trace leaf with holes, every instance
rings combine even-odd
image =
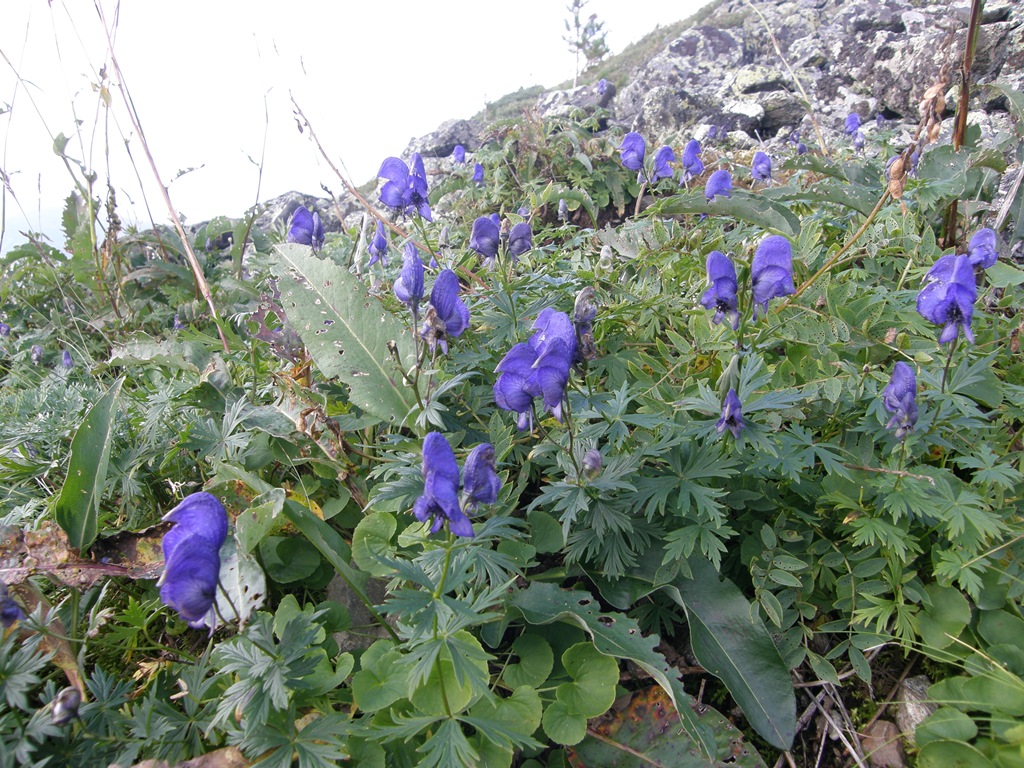
[[[579,626],[590,635],[597,650],[606,655],[631,660],[650,674],[668,693],[677,709],[686,731],[707,756],[714,755],[716,748],[713,735],[704,724],[698,722],[691,705],[693,699],[684,690],[677,670],[673,669],[655,649],[660,640],[655,636],[643,636],[636,621],[622,614],[605,614],[600,612],[598,603],[589,593],[579,590],[564,590],[552,584],[536,582],[527,589],[516,593],[511,600],[512,605],[520,610],[528,623],[539,625],[559,621]]]
[[[329,261],[316,258],[308,247],[295,244],[281,244],[270,266],[279,280],[280,303],[287,315],[289,325],[297,332],[320,370],[325,376],[336,377],[349,386],[351,402],[382,421],[402,422],[414,407],[415,398],[389,348],[391,344],[404,365],[411,365],[415,353],[410,328],[383,308],[378,300],[367,295],[365,288],[354,276]]]

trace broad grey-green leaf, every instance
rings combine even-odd
[[[77,430],[71,445],[71,454],[67,475],[54,508],[55,521],[67,533],[70,544],[84,553],[95,540],[98,533],[98,521],[99,507],[108,469],[110,449],[113,438],[113,424],[117,413],[116,400],[124,380],[123,376],[116,381],[98,402],[94,404]]]
[[[740,220],[795,240],[799,235],[801,226],[799,218],[789,210],[784,204],[772,201],[763,195],[752,194],[742,189],[734,189],[731,198],[718,196],[711,204],[704,197],[703,191],[699,190],[678,194],[652,206],[651,210],[664,215],[675,215],[689,213],[716,215]]]
[[[665,587],[666,592],[687,610],[694,654],[703,666],[723,681],[751,724],[759,734],[779,749],[789,750],[796,732],[795,693],[789,673],[764,624],[735,584],[728,580],[721,580],[716,570],[705,558],[695,556],[688,559],[692,577],[678,577]]]
[[[376,298],[368,296],[364,285],[347,271],[330,262],[316,257],[308,247],[295,244],[281,244],[270,266],[279,279],[280,302],[287,315],[289,323],[301,338],[319,369],[327,376],[338,378],[348,385],[352,403],[383,421],[402,422],[412,410],[415,398],[389,348],[392,343],[404,365],[410,364],[415,353],[410,328],[386,311]]]

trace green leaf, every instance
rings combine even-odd
[[[476,698],[469,677],[464,675],[460,681],[457,676],[449,647],[443,646],[425,681],[414,690],[410,697],[413,704],[423,713],[439,716],[461,712]],[[483,656],[483,649],[475,638],[463,629],[453,634],[462,642],[470,644]],[[478,657],[468,659],[485,677],[488,672],[487,661]]]
[[[295,244],[277,245],[277,258],[270,265],[279,279],[280,303],[288,317],[289,324],[299,335],[323,375],[339,378],[350,387],[350,396],[353,403],[383,421],[401,423],[414,407],[415,399],[389,349],[389,344],[395,344],[402,364],[411,364],[414,352],[410,328],[385,310],[377,299],[367,295],[365,286],[352,275],[331,262],[317,258],[308,247]]]
[[[527,515],[528,525],[532,543],[538,554],[547,554],[561,551],[564,546],[565,542],[562,528],[554,518],[541,510],[533,510]]]
[[[502,674],[505,685],[514,689],[523,686],[538,687],[547,680],[553,668],[554,656],[550,644],[543,638],[537,635],[526,633],[516,639],[511,648],[511,653],[519,657],[519,662],[507,664]]]
[[[981,636],[991,645],[1020,643],[1024,635],[1024,620],[1017,616],[1006,611],[983,611],[980,618],[978,629]]]
[[[386,512],[374,512],[362,519],[356,527],[352,537],[352,558],[360,568],[374,576],[381,577],[394,575],[394,568],[381,560],[381,556],[389,557],[393,555],[395,550],[392,539],[397,529],[397,522],[393,515]]]
[[[789,673],[764,624],[737,587],[729,580],[722,580],[707,560],[695,556],[688,560],[693,578],[677,577],[664,590],[687,611],[694,654],[703,666],[723,681],[755,730],[775,747],[785,750],[790,749],[796,730],[795,693]]]
[[[735,189],[731,198],[719,197],[710,203],[705,198],[702,189],[676,195],[652,206],[658,213],[666,215],[678,215],[686,213],[716,215],[740,220],[764,229],[795,239],[799,236],[801,224],[799,218],[782,202],[774,202],[761,195],[752,194],[740,189]]]
[[[952,644],[960,635],[971,618],[971,607],[959,590],[953,587],[944,587],[937,584],[931,584],[925,587],[925,592],[931,600],[931,605],[926,605],[918,615],[919,629],[924,652],[934,649],[940,650]]]
[[[562,654],[561,660],[572,681],[560,684],[556,690],[557,699],[566,703],[569,711],[583,716],[588,719],[604,714],[611,706],[615,698],[615,690],[619,679],[618,666],[614,659],[597,651],[591,642],[574,644]]]
[[[929,742],[922,747],[918,755],[916,764],[918,768],[995,768],[993,763],[974,747],[960,741],[938,740]]]
[[[568,745],[574,745],[582,741],[586,733],[587,722],[585,717],[572,711],[566,702],[557,699],[545,709],[542,719],[544,730],[552,741],[559,744]]]
[[[356,706],[365,711],[376,711],[385,708],[406,695],[407,681],[403,668],[398,665],[402,658],[401,653],[394,649],[394,644],[388,640],[378,640],[365,651],[360,660],[361,669],[352,677],[351,686]]]
[[[292,583],[306,579],[312,576],[320,566],[321,560],[320,553],[308,540],[298,537],[269,536],[260,541],[260,553],[268,574],[274,581],[283,584]]]
[[[70,545],[84,553],[97,537],[99,509],[103,488],[106,481],[111,445],[113,441],[113,425],[117,413],[116,399],[124,381],[123,377],[116,381],[96,404],[92,406],[77,431],[71,445],[71,454],[67,474],[54,508],[55,520],[68,536]]]
[[[1024,283],[1024,271],[1013,265],[1002,261],[998,261],[985,271],[985,276],[988,282],[993,286],[999,288],[1006,288],[1019,285]]]
[[[253,499],[249,507],[236,518],[236,538],[242,551],[249,554],[277,524],[285,501],[285,490],[280,488],[274,488],[269,491]]]
[[[598,609],[598,605],[590,594],[581,590],[563,590],[553,584],[535,582],[528,588],[513,595],[511,603],[522,612],[526,622],[539,625],[560,621],[578,626],[590,635],[598,651],[607,655],[631,660],[650,674],[669,694],[687,732],[699,745],[701,750],[710,757],[716,755],[713,735],[698,721],[691,705],[692,699],[685,691],[679,679],[679,672],[668,665],[662,655],[654,650],[659,641],[657,637],[643,637],[636,621],[621,614],[602,614]],[[565,707],[561,707],[557,712],[564,714]]]

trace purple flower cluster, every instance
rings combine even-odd
[[[464,537],[473,537],[473,528],[459,501],[459,468],[450,444],[440,432],[430,432],[424,440],[422,454],[422,470],[424,482],[424,493],[414,502],[413,513],[419,522],[430,523],[432,533],[437,533],[447,520],[451,533]],[[465,463],[463,501],[467,510],[474,511],[479,504],[492,504],[496,502],[501,483],[495,472],[493,447],[488,444],[482,444],[473,449]]]
[[[901,361],[896,363],[890,382],[886,387],[883,394],[883,404],[885,408],[892,416],[886,425],[887,429],[895,429],[895,435],[897,439],[902,439],[914,429],[918,418],[918,408],[916,402],[916,379],[914,371],[907,363]]]
[[[619,148],[621,162],[624,167],[638,172],[638,180],[654,183],[663,178],[670,178],[674,174],[669,164],[676,161],[674,152],[670,146],[666,145],[661,146],[655,153],[653,159],[653,166],[649,172],[645,172],[644,165],[646,150],[646,143],[642,136],[634,131],[625,135]]]
[[[303,206],[299,206],[294,212],[291,220],[291,224],[286,238],[288,242],[311,246],[314,252],[319,251],[325,241],[324,230],[319,214],[315,211],[311,212]]]
[[[423,161],[419,153],[414,153],[411,157],[411,167],[397,157],[389,157],[383,163],[378,173],[378,177],[385,180],[380,191],[379,199],[382,204],[407,215],[415,213],[427,221],[432,221],[431,213],[427,197],[428,187]]]
[[[544,409],[561,422],[563,400],[571,366],[575,360],[577,349],[576,329],[567,314],[546,307],[538,316],[533,326],[535,332],[528,341],[517,344],[506,354],[495,370],[499,375],[494,385],[495,400],[500,409],[517,412],[517,429],[532,429],[534,398],[542,398]]]
[[[199,492],[188,496],[162,519],[175,524],[163,537],[162,546],[165,562],[165,570],[161,580],[160,595],[162,602],[178,612],[193,628],[213,624],[205,621],[214,604],[220,568],[219,550],[226,540],[228,525],[227,515],[222,503],[209,493]]]

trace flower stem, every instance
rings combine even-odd
[[[959,332],[957,336],[953,341],[951,345],[949,354],[943,370],[942,378],[940,386],[940,392],[944,393],[949,369],[951,365],[952,359],[959,342]]]

